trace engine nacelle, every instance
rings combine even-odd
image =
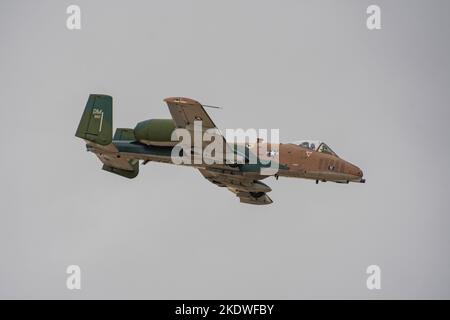
[[[171,141],[171,136],[176,127],[174,121],[171,119],[150,119],[138,123],[134,129],[135,139],[142,143],[149,145],[156,146],[172,146],[176,145],[180,141]]]

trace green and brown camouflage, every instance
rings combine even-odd
[[[89,98],[84,111],[75,135],[80,138],[102,145],[108,145],[112,143],[112,97],[107,95],[91,94]]]
[[[176,127],[174,121],[171,119],[150,119],[138,123],[134,130],[135,139],[140,142],[148,145],[161,146],[172,146],[176,144],[176,141],[171,141],[171,136]]]
[[[193,134],[195,121],[202,121],[202,130],[215,129],[217,128],[200,103],[192,99],[180,97],[173,97],[165,99],[173,119],[152,119],[140,122],[133,128],[117,128],[113,138],[112,133],[112,97],[107,95],[91,94],[89,98],[75,135],[85,140],[87,149],[95,154],[103,164],[103,170],[128,178],[135,178],[139,172],[139,161],[145,164],[151,161],[172,164],[172,150],[179,141],[172,141],[171,137],[174,130],[178,128],[186,129]],[[256,143],[244,145],[244,156],[246,160],[242,162],[230,163],[225,162],[209,164],[204,162],[183,164],[198,169],[207,180],[220,187],[225,187],[237,195],[242,203],[257,204],[269,204],[273,202],[267,194],[272,189],[262,182],[269,175],[261,174],[261,169],[268,167],[271,162],[273,163],[272,150],[276,150],[278,156],[277,163],[278,170],[271,175],[277,177],[291,177],[308,179],[325,182],[330,181],[339,183],[364,182],[362,170],[334,153],[329,146],[322,142],[314,142],[305,141],[293,143],[268,144],[258,139]],[[256,163],[248,163],[247,158],[250,154],[258,155]],[[230,149],[237,154],[239,149],[235,143]],[[260,149],[271,151],[266,154],[260,154]],[[224,144],[229,146],[224,137],[214,137],[222,139]]]

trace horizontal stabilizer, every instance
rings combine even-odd
[[[126,128],[117,128],[114,135],[113,140],[132,140],[132,141],[136,140],[134,132],[134,129]]]
[[[113,167],[109,166],[105,164],[103,165],[102,169],[109,172],[114,173],[123,177],[129,178],[130,179],[134,178],[138,175],[139,171],[139,164],[137,160],[132,166],[133,166],[133,170],[131,171]]]

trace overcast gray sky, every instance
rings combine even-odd
[[[97,1],[0,1],[0,107],[2,156],[0,160],[0,298],[191,298],[283,299],[322,298],[450,298],[449,171],[450,26],[448,1]],[[223,110],[207,110],[220,128],[280,128],[280,140],[287,142],[307,138],[324,140],[343,158],[363,168],[368,183],[344,185],[295,179],[264,180],[274,190],[269,194],[275,203],[268,206],[243,205],[232,193],[211,184],[194,169],[149,163],[133,181],[100,170],[101,164],[74,135],[89,93],[102,93],[114,96],[114,127],[133,127],[140,120],[171,116],[162,99],[168,96],[186,96],[208,104],[223,106]],[[66,28],[66,7],[72,3],[81,6],[82,29],[71,31]],[[66,266],[78,264],[82,271],[82,289],[71,291],[66,288]],[[373,263],[382,269],[382,289],[371,291],[366,288],[366,268]],[[366,7],[371,4],[380,5],[382,30],[370,31],[366,28]]]

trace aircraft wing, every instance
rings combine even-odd
[[[168,104],[169,110],[175,123],[178,128],[184,128],[189,129],[190,126],[194,124],[194,121],[201,121],[204,128],[208,129],[212,128],[216,128],[216,126],[213,122],[200,103],[192,99],[180,97],[170,97],[163,100]]]
[[[240,202],[243,203],[261,205],[269,204],[273,202],[269,196],[265,193],[272,191],[270,187],[258,180],[256,180],[250,177],[235,175],[237,174],[229,174],[211,170],[209,169],[199,169],[200,173],[209,181],[220,187],[226,187],[238,197],[240,198]]]
[[[163,100],[167,103],[169,110],[177,128],[183,128],[188,130],[191,134],[192,141],[191,142],[193,145],[194,131],[194,121],[202,121],[202,134],[209,129],[217,129],[212,131],[214,139],[222,139],[223,145],[225,147],[227,146],[227,142],[205,110],[203,106],[199,102],[192,99],[180,97],[170,97]],[[202,143],[204,147],[211,142],[207,141]],[[224,149],[224,153],[228,150],[232,149]]]

